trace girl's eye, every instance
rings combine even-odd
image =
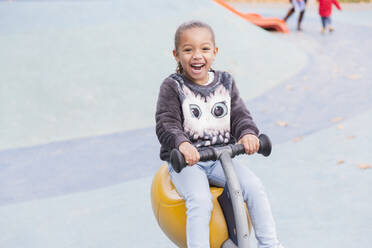
[[[190,104],[190,108],[191,116],[198,119],[200,118],[202,113],[200,107],[198,105],[194,104]]]
[[[184,51],[186,52],[190,52],[191,50],[191,48],[185,48]]]
[[[206,51],[210,50],[210,48],[208,47],[204,47],[203,50]]]
[[[212,115],[217,118],[221,118],[227,115],[228,111],[228,109],[225,102],[217,102],[219,103],[215,103],[211,110]]]

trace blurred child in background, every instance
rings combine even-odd
[[[332,5],[333,4],[340,10],[342,10],[340,5],[338,1],[336,0],[318,0],[319,4],[319,14],[321,18],[322,25],[322,29],[321,32],[325,34],[327,27],[330,33],[334,31],[334,29],[331,25],[331,21]]]
[[[288,19],[294,12],[299,12],[299,15],[297,25],[297,29],[298,31],[302,31],[301,25],[303,17],[304,17],[305,9],[307,0],[290,0],[290,2],[292,6],[289,10],[285,17],[283,19],[286,23]]]

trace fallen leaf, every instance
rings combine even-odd
[[[340,161],[337,161],[337,165],[340,165],[344,163],[346,161],[342,160],[338,160]]]
[[[372,168],[372,165],[364,163],[360,163],[362,164],[358,164],[358,168],[361,169],[368,169]]]
[[[355,136],[348,136],[347,139],[352,140],[350,139],[355,139],[357,137]]]
[[[308,78],[308,76],[303,76],[303,80],[307,80]]]
[[[351,74],[347,76],[349,79],[354,80],[361,79],[362,77],[362,75],[358,74]]]
[[[303,137],[299,136],[295,138],[294,137],[293,142],[295,142],[296,143],[302,140],[302,138]]]
[[[340,124],[340,125],[337,126],[337,128],[342,130],[343,128],[344,130],[344,126]]]
[[[330,120],[333,122],[338,122],[343,120],[343,118],[341,117],[336,117]]]
[[[286,89],[289,91],[293,90],[293,86],[289,85],[288,86],[287,84]]]
[[[308,91],[312,89],[310,86],[308,86],[304,88],[307,92]]]
[[[277,125],[281,127],[287,127],[288,125],[288,123],[283,121],[277,121],[276,124]]]

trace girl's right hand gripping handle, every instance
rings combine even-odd
[[[187,166],[186,162],[184,157],[178,149],[174,149],[171,151],[170,158],[170,162],[174,170],[178,173],[185,167]],[[263,155],[264,156],[269,156],[271,152],[271,148],[272,148],[270,140],[267,135],[264,134],[260,134],[258,138],[259,138],[260,146],[258,152],[258,153]],[[200,161],[208,161],[212,160],[214,161],[218,159],[218,156],[216,152],[215,148],[210,148],[200,151],[199,150],[200,157]],[[234,157],[237,155],[243,154],[245,153],[243,144],[236,144],[234,145],[230,145],[232,152],[231,156]]]

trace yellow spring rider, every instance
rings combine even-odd
[[[213,209],[210,224],[210,244],[212,248],[224,248],[249,247],[249,236],[251,228],[251,224],[246,206],[244,202],[238,179],[233,167],[232,158],[238,155],[245,153],[243,145],[238,144],[221,147],[210,147],[199,151],[200,157],[200,161],[220,160],[226,179],[226,184],[224,188],[210,187],[213,198]],[[160,167],[153,180],[151,191],[152,208],[159,225],[165,234],[179,247],[186,247],[186,209],[184,200],[180,197],[170,179],[167,164]],[[173,169],[178,173],[187,165],[183,156],[177,149],[173,149],[170,158]],[[269,139],[264,133],[259,136],[260,144],[259,153],[265,156],[269,156],[271,152],[271,143]]]

